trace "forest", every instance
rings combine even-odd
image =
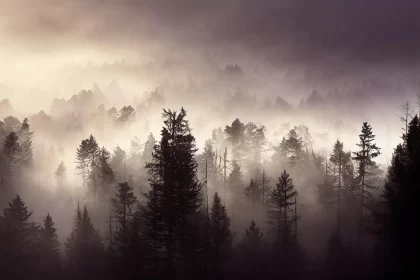
[[[400,144],[394,148],[391,163],[385,168],[374,160],[384,151],[378,146],[374,128],[367,122],[361,122],[354,150],[337,138],[326,155],[314,149],[314,138],[306,125],[284,126],[277,145],[270,145],[266,126],[242,122],[238,117],[223,127],[213,128],[202,149],[198,148],[186,108],[161,110],[160,135],[149,133],[144,144],[136,136],[127,151],[117,145],[112,151],[104,147],[93,134],[87,135],[71,153],[72,169],[68,167],[64,149],[46,151],[45,144],[34,147],[33,140],[36,134],[27,118],[6,117],[0,124],[1,145],[1,201],[4,205],[0,218],[0,270],[5,279],[233,279],[240,278],[297,279],[382,279],[405,275],[415,267],[415,188],[419,184],[420,152],[420,123],[407,101]],[[136,109],[126,105],[118,112],[115,107],[108,110],[102,104],[97,110],[103,116],[102,137],[106,135],[105,127],[122,134],[136,121]],[[54,188],[49,190],[42,187],[36,177],[46,172],[55,179]],[[69,186],[75,182],[68,178],[78,177],[79,188],[72,190]],[[43,213],[35,213],[30,202]],[[79,95],[89,94],[83,90]]]
[[[417,274],[416,223],[416,204],[420,182],[420,1],[371,0],[73,0],[0,0],[0,280],[190,280],[248,279],[259,280],[411,279]]]

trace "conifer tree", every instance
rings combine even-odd
[[[223,205],[219,196],[216,191],[214,195],[210,213],[211,227],[212,261],[214,267],[216,272],[219,272],[221,264],[222,263],[228,260],[232,252],[232,245],[233,237],[230,228],[230,220],[227,214],[225,206]]]
[[[39,227],[34,223],[29,220],[32,214],[18,194],[10,203],[8,207],[4,209],[3,213],[0,217],[0,266],[3,275],[11,277],[12,275],[15,277],[25,277],[25,274],[30,272],[30,270],[35,268],[34,256],[38,247]],[[27,269],[22,270],[22,266]]]
[[[98,232],[94,229],[86,206],[85,205],[82,213],[78,203],[74,218],[72,231],[65,244],[67,257],[68,257],[70,269],[76,274],[76,277],[80,277],[83,279],[89,279],[94,276],[97,277],[98,273],[106,273],[103,268],[104,262],[104,250],[102,240]]]
[[[184,272],[188,273],[185,268],[192,266],[191,271],[195,271],[195,260],[197,252],[198,212],[202,205],[202,187],[196,176],[196,169],[197,165],[194,159],[195,148],[195,138],[191,135],[188,122],[185,118],[187,112],[182,108],[179,114],[170,110],[164,110],[163,115],[165,124],[162,130],[160,143],[154,146],[153,161],[147,164],[149,171],[151,189],[147,198],[145,209],[148,216],[146,224],[153,227],[147,230],[152,238],[152,243],[159,242],[164,250],[166,277],[174,277],[177,255],[181,258],[184,265]],[[160,238],[163,234],[164,238]]]
[[[151,133],[150,133],[146,142],[144,146],[143,155],[143,159],[145,163],[150,162],[152,159],[153,148],[156,143],[156,140],[153,134]]]
[[[249,155],[248,162],[249,160],[249,170],[256,175],[260,173],[262,154],[264,151],[264,147],[267,141],[265,135],[265,127],[263,126],[259,127],[250,121],[245,127],[245,142]]]
[[[238,160],[239,162],[242,158],[242,155],[245,148],[245,125],[237,118],[232,122],[231,126],[226,126],[225,130],[224,131],[226,135],[226,139],[230,144],[232,148],[232,155],[234,160]]]
[[[54,173],[54,175],[57,181],[57,188],[61,189],[63,187],[66,180],[67,174],[67,170],[65,165],[63,161],[61,161],[56,170]]]
[[[43,256],[39,259],[40,263],[40,270],[45,276],[49,277],[57,276],[58,271],[59,273],[60,265],[59,244],[57,230],[54,226],[54,223],[49,213],[43,220],[43,226],[40,231],[40,251]]]
[[[114,149],[109,165],[110,164],[111,169],[115,171],[115,176],[118,182],[122,182],[124,181],[125,163],[127,156],[126,152],[118,146]]]
[[[358,237],[359,243],[361,242],[364,229],[364,222],[365,218],[364,213],[365,203],[365,199],[369,198],[368,194],[368,189],[371,189],[375,187],[366,183],[366,180],[368,167],[373,165],[374,163],[372,159],[380,155],[380,150],[373,141],[375,140],[375,135],[373,135],[372,129],[370,125],[365,121],[362,126],[361,134],[359,136],[360,142],[356,145],[361,149],[358,151],[353,153],[354,155],[353,159],[355,159],[359,164],[359,174],[361,178],[360,189],[360,204],[359,227],[359,232]]]
[[[261,197],[261,185],[257,182],[252,179],[251,178],[250,183],[245,189],[245,194],[251,201],[253,206],[254,205],[260,203]]]
[[[417,239],[416,220],[416,212],[418,193],[418,187],[420,180],[419,170],[420,168],[420,121],[416,114],[408,125],[407,133],[404,137],[404,143],[398,145],[394,151],[391,163],[389,167],[383,195],[385,202],[378,201],[376,209],[372,214],[372,219],[368,229],[377,239],[375,250],[377,262],[377,268],[380,273],[380,277],[387,279],[392,279],[416,270],[417,250],[414,245]]]
[[[6,159],[9,171],[14,171],[16,167],[19,162],[19,158],[18,156],[20,149],[19,139],[16,133],[15,132],[11,132],[6,138],[3,142],[3,153]]]
[[[238,164],[237,161],[232,161],[232,170],[230,174],[229,173],[228,181],[230,188],[235,192],[242,192],[244,187],[243,185],[241,168]]]
[[[18,133],[19,138],[21,142],[21,157],[24,161],[28,162],[32,160],[33,156],[32,140],[33,132],[30,131],[30,127],[29,122],[27,118],[25,118]]]
[[[115,179],[115,175],[110,165],[110,160],[111,156],[109,152],[103,147],[100,151],[98,157],[98,161],[96,165],[94,170],[92,170],[92,174],[93,172],[97,173],[97,177],[100,185],[101,185],[101,193],[104,194],[109,193],[110,189],[111,186]]]
[[[241,243],[240,247],[243,252],[246,256],[248,258],[255,260],[255,258],[259,256],[258,255],[260,252],[265,241],[263,237],[263,233],[260,230],[256,225],[256,223],[252,219],[250,226],[245,231],[244,237]]]
[[[133,276],[133,272],[141,265],[138,262],[142,254],[140,246],[141,245],[140,230],[138,227],[140,223],[137,216],[138,212],[135,211],[134,207],[137,202],[137,198],[135,196],[131,187],[126,182],[118,184],[115,196],[111,199],[112,209],[112,217],[113,221],[116,226],[114,231],[111,245],[116,253],[115,257],[116,257],[119,267],[124,274]]]
[[[96,199],[98,192],[98,176],[97,172],[98,163],[100,156],[100,149],[98,144],[95,138],[91,134],[88,139],[83,140],[79,146],[76,152],[76,162],[79,173],[83,177],[84,186],[87,186],[90,194],[92,194]]]
[[[290,213],[294,211],[295,199],[297,193],[295,189],[291,178],[289,178],[289,174],[284,170],[279,178],[279,182],[277,183],[275,187],[270,194],[271,209],[269,210],[269,214],[275,235],[279,245],[286,251],[288,246],[293,240],[295,236],[293,235],[292,230],[292,226],[295,221]]]
[[[343,148],[343,143],[337,140],[334,146],[333,151],[330,157],[330,161],[333,165],[336,171],[335,180],[334,184],[337,189],[337,234],[340,235],[340,231],[341,209],[341,196],[343,181],[343,170],[348,163],[351,159],[350,153],[346,153]]]

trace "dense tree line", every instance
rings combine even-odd
[[[357,151],[346,151],[343,141],[337,140],[327,158],[313,151],[313,141],[308,127],[302,125],[291,128],[278,144],[269,145],[265,133],[266,129],[251,122],[244,124],[238,118],[224,128],[215,128],[210,139],[205,142],[203,152],[199,153],[187,119],[187,112],[183,108],[179,111],[163,110],[163,125],[159,140],[151,133],[143,146],[138,139],[134,139],[128,152],[117,146],[112,154],[98,143],[93,134],[80,142],[75,154],[77,174],[81,177],[86,194],[97,205],[107,205],[109,212],[106,226],[94,225],[91,215],[94,205],[76,205],[70,234],[64,243],[64,255],[60,256],[58,232],[49,213],[40,224],[32,220],[32,213],[18,194],[0,214],[0,274],[8,279],[57,279],[217,279],[247,277],[300,279],[397,277],[415,268],[415,190],[419,180],[420,158],[420,121],[416,115],[407,125],[402,143],[396,147],[383,192],[383,200],[376,198],[372,191],[380,186],[378,176],[382,172],[374,160],[380,153],[380,148],[376,145],[372,127],[367,123],[362,124]],[[2,146],[1,160],[2,182],[13,185],[16,171],[22,174],[34,164],[29,122],[10,119]],[[301,220],[312,211],[299,208],[315,194],[322,207],[322,216],[316,221],[329,220],[334,225],[327,240],[324,261],[320,263],[311,259],[303,244]],[[62,160],[54,172],[58,189],[65,188],[68,169]],[[125,106],[117,119],[128,126],[134,117],[134,109]],[[246,219],[245,225],[240,219]]]

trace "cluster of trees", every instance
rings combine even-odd
[[[30,167],[32,163],[33,157],[32,137],[34,132],[30,131],[30,127],[27,117],[21,123],[17,118],[9,116],[2,122],[0,122],[0,135],[5,135],[1,148],[0,159],[0,175],[2,184],[10,184],[11,176],[12,173],[21,173],[26,168]]]
[[[384,201],[378,200],[371,191],[379,186],[378,176],[381,171],[374,159],[381,153],[369,123],[363,123],[356,152],[345,151],[343,142],[337,141],[329,158],[314,153],[312,146],[312,138],[306,126],[293,127],[273,150],[270,158],[264,154],[268,150],[264,127],[252,123],[244,124],[238,118],[223,129],[214,129],[201,154],[197,154],[197,148],[186,117],[186,111],[182,109],[178,112],[163,110],[164,125],[158,142],[151,133],[143,148],[137,140],[133,140],[129,154],[117,146],[112,155],[91,136],[81,142],[76,152],[77,168],[89,196],[111,206],[105,232],[101,232],[93,226],[87,204],[83,208],[77,203],[70,235],[65,243],[65,259],[60,261],[58,237],[51,216],[47,215],[42,226],[30,220],[31,213],[18,195],[0,215],[0,262],[5,275],[22,279],[30,275],[51,278],[67,276],[71,279],[113,278],[130,279],[146,278],[161,279],[217,279],[225,277],[252,277],[301,279],[308,276],[326,278],[393,276],[400,275],[414,267],[415,217],[415,193],[420,165],[420,123],[417,116],[411,120],[403,137],[403,143],[396,148],[385,186]],[[317,186],[317,195],[326,213],[325,217],[334,216],[335,226],[327,243],[328,250],[325,265],[308,260],[300,235],[299,221],[307,212],[298,208],[311,191],[310,186]],[[2,157],[7,155],[10,134],[21,135],[15,142],[21,153],[25,143],[30,143],[29,125],[26,119],[17,132],[11,131],[5,139]],[[234,230],[231,217],[242,212],[243,219],[248,219],[240,235]],[[63,161],[54,172],[59,188],[65,184],[67,171]],[[148,188],[139,193],[133,188],[139,185],[135,177],[148,179]],[[254,219],[243,213],[261,212],[265,222],[258,225]],[[348,232],[344,224],[354,223],[355,232]],[[301,176],[298,187],[292,179]],[[245,205],[238,203],[243,197]],[[372,237],[368,243],[366,233]]]

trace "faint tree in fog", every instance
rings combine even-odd
[[[61,161],[56,170],[54,173],[55,179],[56,177],[57,184],[57,188],[61,189],[63,187],[67,177],[67,169],[63,161]]]
[[[126,125],[128,126],[136,120],[136,113],[134,108],[129,105],[130,106],[125,106],[120,110],[118,119],[116,120],[121,123],[125,126]]]
[[[116,174],[115,173],[118,182],[123,182],[125,178],[124,179],[125,166],[126,156],[127,158],[126,152],[118,146],[114,149],[111,159],[110,164],[111,167],[113,171],[114,170]]]
[[[2,150],[6,160],[9,171],[14,171],[16,166],[19,162],[18,153],[19,155],[20,148],[19,139],[16,133],[15,132],[11,132],[6,138],[3,142],[3,148]]]
[[[251,200],[252,206],[259,204],[261,200],[261,185],[255,179],[255,182],[252,178],[250,181],[250,183],[245,189],[245,195]]]
[[[231,126],[226,126],[225,130],[224,131],[226,135],[226,139],[230,144],[232,148],[232,155],[234,160],[239,160],[239,162],[242,158],[242,153],[244,152],[245,146],[245,125],[237,118],[232,122]]]
[[[143,153],[143,159],[145,163],[149,162],[152,160],[152,156],[154,145],[156,144],[156,140],[153,134],[151,133],[150,133],[146,142],[145,143]]]
[[[241,168],[238,164],[236,160],[232,161],[231,168],[232,170],[228,177],[228,182],[231,189],[235,192],[242,192],[244,187],[242,179],[243,174],[242,176]]]

